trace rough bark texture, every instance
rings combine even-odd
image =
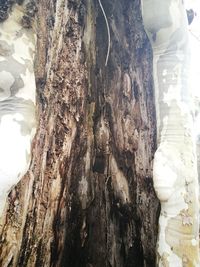
[[[29,266],[37,266],[102,267],[155,266],[155,251],[159,205],[152,187],[152,159],[155,148],[155,118],[152,79],[152,56],[149,44],[143,29],[139,0],[101,0],[108,18],[111,32],[111,50],[107,67],[104,67],[107,49],[107,33],[105,21],[98,1],[82,0],[55,1],[40,0],[38,5],[37,22],[38,45],[35,71],[37,79],[38,129],[32,148],[32,162],[29,172],[9,195],[7,211],[0,244],[0,266]]]

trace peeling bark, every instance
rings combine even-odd
[[[152,80],[152,57],[149,43],[143,29],[139,1],[101,0],[107,16],[111,33],[111,49],[107,66],[105,64],[107,49],[107,30],[104,16],[97,1],[63,0],[52,1],[42,0],[37,5],[37,35],[38,39],[35,69],[37,88],[37,101],[39,125],[32,147],[32,162],[28,173],[9,195],[7,210],[1,236],[0,249],[0,266],[59,266],[81,267],[124,266],[155,267],[155,250],[157,231],[157,221],[159,205],[152,186],[152,160],[155,149],[155,117]]]

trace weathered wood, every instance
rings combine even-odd
[[[37,25],[37,33],[38,39],[36,65],[38,116],[38,128],[32,149],[32,162],[28,174],[9,195],[6,219],[2,233],[0,247],[0,266],[39,266],[100,267],[105,266],[120,267],[124,266],[155,267],[155,248],[157,232],[158,204],[152,185],[152,159],[155,148],[155,116],[152,79],[152,56],[149,44],[143,29],[139,0],[101,0],[108,19],[111,33],[111,49],[107,66],[105,64],[107,49],[107,30],[104,17],[97,1],[83,0],[58,1],[42,0],[38,2]]]

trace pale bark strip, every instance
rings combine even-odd
[[[157,121],[157,143],[158,147],[154,159],[153,173],[154,185],[157,195],[161,203],[161,211],[159,223],[159,237],[157,247],[158,266],[168,267],[199,266],[199,221],[198,184],[195,145],[193,134],[193,119],[190,110],[190,103],[188,78],[189,68],[189,48],[186,13],[183,4],[181,0],[142,0],[143,21],[146,31],[151,43],[153,51],[155,98]]]

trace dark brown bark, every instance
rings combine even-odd
[[[42,0],[38,2],[37,25],[38,42],[36,64],[38,113],[38,130],[32,147],[33,155],[29,172],[10,194],[8,200],[8,206],[0,244],[0,266],[31,266],[106,267],[155,267],[155,250],[157,231],[157,215],[159,207],[152,185],[152,159],[155,148],[155,117],[152,80],[152,59],[150,47],[143,29],[139,0],[102,0],[109,22],[111,33],[111,48],[108,65],[105,66],[107,47],[107,29],[98,1],[82,0],[59,1],[61,5],[56,7],[56,1]],[[128,194],[126,190],[126,182],[128,186]]]

